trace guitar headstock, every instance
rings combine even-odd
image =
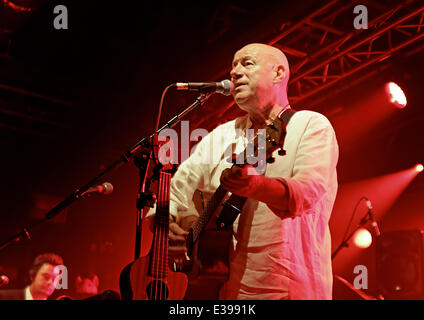
[[[250,141],[247,146],[244,152],[236,156],[234,154],[231,161],[237,165],[243,165],[247,163],[257,167],[264,167],[265,163],[272,163],[276,160],[272,157],[272,153],[279,148],[279,156],[285,155],[285,151],[283,149],[284,138],[286,133],[282,121],[278,118],[277,118],[264,129],[259,129],[256,135],[253,136],[253,131],[247,131],[247,137]]]
[[[285,151],[283,148],[284,139],[286,132],[283,126],[282,122],[279,118],[275,118],[273,122],[266,127],[265,136],[265,153],[267,157],[267,162],[270,163],[274,162],[276,160],[269,160],[274,158],[272,158],[272,154],[275,150],[280,149],[278,153],[281,156],[285,155]]]

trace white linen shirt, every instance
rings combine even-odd
[[[316,112],[303,110],[295,113],[288,124],[284,147],[287,152],[285,156],[280,156],[274,151],[275,162],[267,165],[265,176],[274,177],[283,183],[288,191],[288,211],[281,212],[255,200],[248,199],[241,213],[233,225],[233,246],[229,248],[230,264],[230,276],[220,293],[220,299],[332,299],[331,241],[328,223],[337,192],[337,178],[336,167],[338,159],[338,147],[334,131],[329,121],[322,115]],[[180,165],[171,182],[171,195],[170,208],[171,214],[184,216],[197,214],[192,201],[194,191],[198,188],[206,192],[213,192],[218,188],[222,171],[232,165],[225,160],[232,152],[239,153],[243,151],[247,144],[246,136],[237,132],[250,126],[250,119],[246,116],[228,122],[219,126],[201,140],[190,157]]]

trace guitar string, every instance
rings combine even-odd
[[[160,227],[160,231],[158,254],[158,264],[157,273],[158,277],[157,286],[159,286],[159,290],[156,286],[156,298],[160,299],[165,298],[166,300],[166,286],[167,264],[167,258],[168,250],[167,246],[168,236],[167,231],[169,231],[169,226],[167,229],[167,222],[169,224],[169,192],[170,174],[163,172],[161,175],[161,194]],[[164,215],[167,213],[167,216]]]
[[[167,215],[166,217],[167,223],[164,224],[164,228],[165,236],[163,240],[163,250],[162,257],[164,257],[164,260],[162,264],[163,270],[163,278],[164,282],[163,291],[164,289],[163,296],[166,301],[167,276],[167,272],[168,264],[167,266],[168,256],[168,245],[169,223],[169,193],[170,175],[169,173],[165,173],[166,177],[165,191],[166,211]]]
[[[159,234],[160,234],[158,244],[158,259],[157,274],[156,289],[155,293],[156,297],[156,300],[160,300],[162,296],[161,295],[161,289],[162,287],[160,278],[161,268],[162,261],[161,260],[162,256],[162,252],[163,230],[163,217],[164,193],[165,181],[166,177],[165,173],[161,170],[160,177],[161,175],[160,184],[160,189],[161,201],[159,213],[159,219],[160,223],[159,225],[160,229]]]
[[[156,291],[156,296],[157,300],[161,300],[162,296],[162,290],[161,279],[160,275],[161,275],[162,262],[162,258],[163,252],[162,254],[163,236],[163,224],[164,202],[164,196],[165,198],[164,190],[166,182],[164,181],[166,178],[165,172],[161,171],[161,199],[160,220],[160,237],[158,243],[158,268],[157,272],[158,276],[157,286]]]
[[[163,198],[162,200],[163,194],[163,173],[161,170],[160,174],[159,187],[159,196],[160,196],[159,200],[158,217],[158,233],[159,233],[156,245],[157,255],[157,260],[155,288],[155,300],[158,300],[158,292],[159,278],[160,256],[160,249],[162,237],[162,227],[161,222],[162,224],[161,218],[162,208]]]
[[[155,280],[156,264],[156,248],[154,245],[154,244],[157,240],[158,234],[158,218],[159,217],[155,216],[155,229],[153,246],[153,251],[152,262],[154,262],[150,265],[152,266],[151,275],[153,279],[153,281]],[[150,287],[150,299],[154,299],[153,295],[154,291],[154,288],[152,284]],[[158,211],[159,209],[160,204],[160,200],[158,197],[156,210]]]
[[[159,256],[160,252],[159,251],[159,245],[161,237],[161,227],[160,222],[161,224],[160,217],[161,210],[162,204],[162,172],[160,172],[160,176],[158,194],[159,192],[157,213],[158,225],[158,231],[157,229],[158,237],[154,245],[157,247],[155,249],[157,252],[155,264],[156,267],[155,272],[155,281],[154,296],[154,300],[157,300],[157,294],[158,276]]]
[[[154,277],[155,259],[155,249],[153,246],[153,250],[150,265],[150,277]],[[154,232],[153,239],[153,245],[156,240],[157,238],[157,221],[155,216]],[[148,298],[152,298],[153,289],[151,285],[150,284],[150,289],[149,287],[150,293],[148,297]],[[158,204],[157,202],[157,206],[158,208]]]
[[[155,225],[155,238],[153,244],[153,267],[152,274],[154,286],[153,284],[150,289],[151,290],[151,294],[150,295],[151,299],[156,300],[157,296],[157,288],[158,276],[157,271],[158,261],[158,254],[157,247],[155,244],[160,238],[160,218],[161,198],[162,194],[161,189],[161,176],[159,180],[158,190],[159,196],[158,194],[157,206],[156,211],[157,215],[155,215],[156,222]]]
[[[166,203],[167,207],[166,210],[167,214],[166,219],[167,217],[167,224],[165,224],[165,234],[166,236],[164,240],[164,244],[163,248],[164,252],[164,260],[163,264],[164,270],[164,281],[165,285],[164,288],[164,295],[166,295],[166,291],[168,279],[168,247],[169,225],[169,212],[170,190],[170,186],[171,180],[170,182],[171,176],[168,172],[166,175],[166,186],[165,184],[166,191],[165,196],[166,194]]]
[[[160,268],[161,276],[160,295],[159,296],[161,300],[164,296],[163,295],[162,289],[164,289],[164,286],[162,285],[162,281],[164,274],[163,275],[164,269],[164,263],[163,259],[164,255],[165,243],[167,237],[166,233],[161,237],[161,241],[160,250],[161,250],[160,255],[160,260],[161,264]],[[162,222],[165,223],[164,219],[165,217],[165,210],[164,210],[166,202],[167,182],[167,175],[168,174],[164,173],[163,196],[163,200],[164,202],[162,207],[163,211]],[[162,224],[162,232],[165,233],[165,224]],[[168,224],[169,222],[169,217],[168,219]]]
[[[162,222],[161,229],[161,233],[160,250],[160,260],[161,264],[159,270],[161,277],[163,281],[164,286],[161,279],[161,284],[159,290],[159,295],[160,299],[166,299],[166,286],[167,264],[168,246],[167,246],[169,227],[169,186],[170,180],[169,178],[170,174],[164,172],[162,181],[164,182],[162,186],[162,194],[163,198],[162,209],[163,216],[161,216]]]

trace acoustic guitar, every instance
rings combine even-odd
[[[149,253],[137,259],[125,267],[121,273],[120,280],[120,286],[121,296],[123,300],[182,300],[185,296],[188,281],[187,277],[184,273],[171,271],[169,267],[168,254],[169,214],[171,170],[165,168],[170,166],[165,165],[159,172],[156,212],[154,219],[153,239]]]

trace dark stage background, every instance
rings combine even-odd
[[[234,52],[249,42],[268,42],[286,20],[292,25],[326,3],[314,1],[215,1],[211,2],[143,1],[16,1],[18,5],[34,8],[31,12],[15,12],[0,1],[0,124],[0,242],[5,240],[23,228],[41,219],[50,208],[120,157],[122,153],[153,130],[162,91],[170,83],[186,81],[216,81],[229,78],[229,70]],[[339,140],[340,154],[338,169],[340,187],[358,182],[358,197],[349,202],[337,199],[330,224],[334,248],[340,243],[357,199],[364,194],[376,201],[374,205],[382,232],[424,228],[423,176],[419,175],[404,187],[397,188],[398,179],[370,185],[370,179],[402,171],[424,162],[423,125],[423,40],[415,42],[343,80],[327,90],[302,101],[290,100],[295,109],[309,109],[321,112],[333,122]],[[10,288],[23,288],[27,269],[36,255],[43,252],[56,252],[63,256],[70,275],[70,291],[76,274],[88,271],[96,272],[100,278],[100,290],[112,289],[119,291],[118,282],[120,271],[133,257],[135,234],[135,203],[138,186],[138,170],[131,162],[106,175],[103,181],[109,181],[116,187],[110,196],[94,196],[74,204],[52,221],[32,231],[30,240],[11,245],[0,251],[0,270],[11,278]],[[371,247],[360,251],[350,246],[334,260],[334,272],[353,282],[355,264],[369,266],[369,295],[376,295],[375,243]],[[234,106],[228,107],[232,98],[214,95],[203,109],[199,109],[189,116],[191,130],[200,127],[210,130],[218,124],[241,114]],[[406,91],[408,106],[403,110],[392,108],[370,124],[369,120],[384,101],[374,97],[385,81],[396,80]],[[196,93],[171,91],[166,97],[162,120],[168,120],[195,100]],[[58,4],[67,5],[69,16],[69,30],[53,29],[53,9]],[[360,299],[335,279],[334,299]],[[371,8],[382,11],[395,7],[397,1],[375,1]],[[352,32],[353,8],[353,3],[346,19],[344,32]],[[288,54],[289,63],[293,64],[301,55]],[[365,213],[365,206],[360,206],[355,222]],[[288,95],[297,95],[296,88],[291,86]]]

